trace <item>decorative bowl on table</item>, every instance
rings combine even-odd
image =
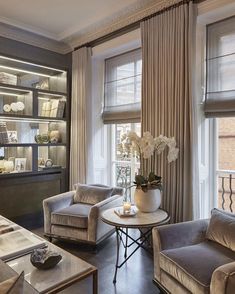
[[[41,270],[46,270],[54,267],[59,263],[62,258],[63,257],[59,254],[55,252],[51,251],[47,249],[35,249],[32,253],[30,257],[30,262],[31,260],[32,265]]]

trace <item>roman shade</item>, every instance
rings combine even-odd
[[[227,19],[207,26],[207,81],[205,105],[205,113],[206,117],[218,117],[235,116],[235,17]]]
[[[141,50],[137,49],[128,52],[105,60],[105,91],[103,115],[103,122],[106,124],[120,123],[135,122],[140,122],[141,114],[141,75],[142,67],[141,54]]]

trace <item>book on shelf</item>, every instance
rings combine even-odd
[[[66,101],[57,99],[51,99],[51,100],[42,104],[41,115],[42,116],[46,117],[63,118],[64,114],[65,105]]]
[[[10,84],[13,85],[17,85],[17,75],[7,73],[3,72],[0,72],[0,83]]]
[[[50,117],[51,107],[51,102],[50,101],[48,102],[44,102],[46,103],[45,108],[45,115],[43,116],[48,117]]]
[[[7,127],[5,122],[0,122],[0,144],[8,144],[9,142],[8,136]]]
[[[64,114],[65,102],[64,100],[54,99],[52,99],[51,104],[51,106],[50,117],[63,118]]]
[[[46,107],[46,103],[48,102],[43,102],[42,105],[41,110],[41,114],[39,115],[44,116],[45,116]]]

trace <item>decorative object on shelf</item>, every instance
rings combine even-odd
[[[19,101],[17,102],[13,102],[10,104],[5,104],[3,107],[4,112],[8,113],[12,111],[13,112],[22,112],[25,108],[25,106],[23,102]]]
[[[6,103],[3,107],[3,111],[7,113],[9,113],[11,110],[11,105],[7,104]]]
[[[9,140],[8,142],[8,136],[6,123],[1,121],[0,122],[0,144],[8,144]]]
[[[6,160],[2,159],[0,161],[0,173],[3,173],[5,169],[4,165],[5,161]]]
[[[17,85],[17,75],[7,73],[3,72],[0,72],[0,83],[10,84],[13,85]]]
[[[17,103],[14,102],[10,104],[11,108],[11,109],[13,112],[17,112],[18,110],[18,108]]]
[[[132,155],[140,159],[142,174],[136,175],[134,185],[132,186],[136,186],[135,195],[135,203],[138,209],[143,212],[153,212],[157,210],[160,206],[161,202],[161,192],[162,186],[161,177],[154,174],[154,172],[150,172],[148,175],[144,169],[144,161],[149,160],[153,155],[153,159],[151,162],[151,167],[153,171],[155,168],[155,163],[156,155],[161,154],[168,146],[168,154],[167,158],[169,163],[174,161],[177,159],[179,150],[176,146],[176,142],[173,136],[172,139],[162,135],[158,137],[154,138],[149,132],[144,132],[143,137],[139,137],[136,133],[131,131],[126,134],[123,134],[121,138],[121,142],[118,146],[118,151],[124,157]]]
[[[15,104],[17,104],[17,111],[19,111],[19,112],[24,110],[25,108],[25,106],[23,102],[19,101]]]
[[[54,267],[62,260],[62,256],[59,254],[55,252],[51,251],[47,249],[35,249],[32,253],[30,257],[30,260],[33,266],[34,266],[38,269],[42,270],[46,270]]]
[[[15,158],[15,170],[18,172],[22,172],[26,171],[26,165],[27,159],[25,158]]]
[[[7,173],[9,173],[13,171],[14,169],[14,162],[12,161],[5,161],[4,164],[4,171]]]
[[[7,131],[8,137],[8,142],[11,143],[17,143],[18,142],[17,131]]]
[[[49,89],[49,78],[46,78],[36,83],[32,84],[32,86],[38,89],[50,90]]]
[[[53,161],[51,159],[47,159],[45,162],[45,167],[47,168],[51,168],[53,165]]]
[[[44,158],[38,158],[38,166],[45,166],[45,162]]]
[[[61,134],[59,130],[54,130],[50,131],[50,136],[49,134],[50,142],[51,143],[60,143],[61,141]]]
[[[35,136],[35,142],[39,144],[45,144],[49,143],[49,135],[47,134],[39,134]]]

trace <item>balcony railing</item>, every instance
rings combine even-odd
[[[235,211],[235,200],[234,202],[235,196],[235,171],[233,170],[219,170],[217,171],[218,179],[218,207],[223,209],[226,210],[230,210],[231,212]]]

